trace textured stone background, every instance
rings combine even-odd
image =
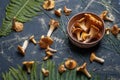
[[[35,38],[38,42],[39,40],[41,35],[46,35],[49,28],[48,23],[51,18],[57,19],[59,20],[61,24],[60,27],[53,32],[52,37],[54,40],[54,44],[50,47],[57,49],[58,51],[59,52],[55,53],[52,59],[53,60],[58,64],[66,59],[66,58],[71,57],[75,59],[80,64],[84,64],[82,63],[87,62],[87,67],[89,71],[92,71],[100,76],[102,79],[103,80],[105,76],[107,76],[112,80],[120,80],[120,54],[115,51],[114,49],[115,48],[110,46],[113,45],[109,43],[108,40],[104,39],[96,46],[92,48],[88,49],[81,49],[76,47],[69,42],[66,32],[67,23],[70,18],[75,14],[81,12],[92,12],[97,14],[98,15],[104,10],[108,10],[109,12],[108,16],[113,19],[115,20],[112,22],[105,22],[105,27],[110,27],[114,24],[118,24],[116,25],[120,26],[120,0],[56,0],[56,5],[55,9],[61,8],[65,5],[70,8],[72,9],[72,11],[71,15],[66,17],[64,14],[61,17],[61,18],[56,17],[53,13],[53,10],[49,11],[47,11],[43,10],[41,14],[40,12],[40,15],[35,17],[30,21],[24,24],[24,26],[25,26],[23,31],[18,33],[14,32],[12,32],[9,36],[5,37],[0,37],[0,76],[1,74],[1,73],[7,71],[10,66],[12,66],[16,67],[18,63],[19,64],[21,65],[22,61],[29,60],[34,60],[40,62],[42,61],[42,59],[45,55],[45,51],[38,46],[40,45],[35,45],[31,43],[30,42],[26,51],[26,55],[24,57],[20,55],[19,54],[17,50],[17,45],[22,45],[24,40],[28,39],[30,35],[35,35]],[[105,59],[105,63],[103,65],[96,62],[90,63],[89,58],[91,52],[95,51],[97,55]],[[9,2],[9,0],[0,0],[0,27],[2,24],[2,20],[5,16],[5,8]],[[117,41],[119,41],[119,35]],[[117,44],[118,46],[120,45],[118,44]]]

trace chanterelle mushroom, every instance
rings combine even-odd
[[[34,40],[34,35],[33,35],[29,37],[29,40],[35,44],[36,46],[37,43],[35,39]]]
[[[25,61],[22,63],[26,68],[28,73],[32,72],[31,71],[32,66],[34,63],[34,61]]]
[[[71,59],[67,59],[65,62],[65,67],[68,69],[72,69],[76,68],[77,64],[77,62],[75,60]]]
[[[90,37],[90,35],[88,33],[84,32],[83,33],[82,31],[81,36],[82,41],[84,41]]]
[[[48,52],[47,50],[46,55],[43,60],[46,60],[53,56],[53,53],[49,51]]]
[[[55,15],[57,15],[59,17],[63,14],[61,13],[62,9],[60,7],[59,9],[54,11]]]
[[[55,1],[53,0],[45,0],[43,4],[43,8],[47,10],[50,10],[54,8],[55,6]]]
[[[71,9],[70,9],[65,6],[64,7],[64,12],[67,17],[72,11]]]
[[[95,18],[93,15],[89,14],[85,14],[85,18],[88,20],[91,25],[94,25],[100,28],[100,30],[102,26],[102,22]]]
[[[112,29],[111,27],[111,33],[116,36],[117,36],[117,35],[120,31],[120,27],[119,29],[118,25],[114,24],[116,25],[113,25]]]
[[[23,24],[23,23],[16,21],[16,18],[14,16],[13,21],[12,29],[18,32],[22,31],[24,27]]]
[[[108,17],[107,18],[108,11],[106,10],[104,11],[100,14],[100,18],[107,21],[114,21]]]
[[[64,65],[62,65],[64,64],[60,65],[58,69],[59,73],[62,73],[66,71],[66,69]]]
[[[76,35],[77,39],[77,40],[82,41],[82,39],[81,39],[80,35],[83,30],[81,28],[77,28],[73,27],[71,32]]]
[[[107,35],[110,34],[110,28],[105,28],[105,32]]]
[[[97,61],[101,63],[104,63],[104,59],[100,58],[95,55],[96,54],[92,52],[90,57],[90,61],[93,62],[93,61]]]
[[[82,72],[89,78],[91,78],[91,76],[89,72],[87,71],[86,67],[87,63],[85,62],[82,66],[78,67],[77,70],[78,72]]]
[[[51,36],[51,35],[54,30],[55,29],[59,26],[59,22],[53,19],[51,19],[49,23],[50,28],[47,34],[47,36]]]
[[[43,68],[41,70],[43,74],[45,77],[49,76],[49,70],[47,70]]]
[[[25,55],[25,51],[28,45],[28,40],[25,40],[23,44],[23,46],[18,45],[18,48],[17,48],[19,52],[23,55]]]
[[[53,43],[53,39],[51,37],[47,36],[46,37],[43,35],[42,35],[40,40],[39,43],[39,44],[41,48],[45,48],[46,50],[47,51],[56,52],[57,50],[50,48],[50,45],[54,44]]]

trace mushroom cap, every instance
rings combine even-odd
[[[25,55],[25,51],[22,46],[18,45],[18,48],[17,48],[19,52],[23,55]]]
[[[74,34],[81,33],[83,30],[81,28],[77,28],[73,27],[72,30],[73,35]]]
[[[87,64],[86,61],[83,65],[77,68],[77,71],[83,71],[83,69],[85,69]]]
[[[21,64],[26,65],[31,65],[35,63],[34,61],[25,61]]]
[[[68,69],[72,69],[76,68],[77,64],[77,62],[76,61],[72,59],[69,59],[65,61],[65,67]]]
[[[100,18],[103,19],[105,18],[108,13],[108,11],[106,10],[104,11],[100,14]]]
[[[72,10],[68,8],[67,8],[65,5],[63,9],[64,11],[66,16],[68,16],[72,11]]]
[[[116,36],[119,32],[119,28],[118,25],[115,24],[111,29],[112,34]]]
[[[61,14],[61,9],[56,10],[54,11],[55,15],[59,16],[60,18]]]
[[[82,40],[84,41],[91,36],[87,33],[86,32],[82,32],[81,35]]]
[[[47,77],[49,75],[49,71],[43,68],[41,70],[44,76]]]
[[[51,45],[52,45],[53,41],[53,39],[51,37],[47,36],[46,37],[44,36],[42,37],[41,38],[39,42],[40,47],[42,48],[46,48]]]
[[[29,37],[29,41],[30,40],[34,39],[34,35],[33,35]]]
[[[53,9],[55,6],[55,1],[53,0],[46,0],[45,2],[44,0],[43,7],[44,9],[49,10]]]
[[[94,52],[92,52],[90,56],[90,61],[93,62],[93,60],[94,60],[96,56]]]
[[[13,24],[12,29],[18,32],[22,31],[24,27],[23,24],[23,23],[17,21],[13,22]]]
[[[59,22],[57,20],[51,19],[49,23],[50,26],[58,27],[59,26]]]

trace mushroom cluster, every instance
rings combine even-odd
[[[97,18],[92,15],[88,13],[87,13],[85,14],[84,15],[84,16],[78,20],[74,22],[72,29],[71,27],[71,32],[73,36],[74,37],[79,41],[84,43],[88,43],[99,39],[101,36],[101,30],[100,30],[102,27],[102,22],[97,19]]]

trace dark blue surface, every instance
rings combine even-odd
[[[12,66],[16,67],[18,63],[19,64],[21,65],[22,61],[29,60],[35,60],[39,62],[41,62],[43,58],[45,55],[45,51],[38,46],[40,45],[35,45],[31,43],[30,42],[28,48],[27,46],[26,54],[24,57],[20,55],[19,54],[17,50],[17,45],[22,45],[24,40],[28,39],[29,36],[34,35],[36,40],[39,41],[41,35],[46,35],[49,28],[48,24],[50,19],[51,18],[58,19],[60,22],[60,27],[53,32],[52,37],[54,40],[54,42],[52,46],[51,47],[56,49],[59,50],[55,54],[52,59],[53,60],[58,64],[62,62],[69,57],[71,57],[75,59],[80,65],[84,63],[82,62],[87,62],[87,66],[88,70],[98,74],[102,77],[105,77],[106,75],[113,80],[119,80],[120,78],[120,54],[116,53],[111,47],[111,46],[107,44],[106,45],[107,41],[103,39],[98,45],[92,48],[88,49],[82,49],[78,48],[70,43],[67,36],[66,31],[67,23],[70,18],[75,14],[81,12],[93,12],[97,14],[98,15],[104,10],[108,10],[109,12],[109,16],[113,18],[114,20],[114,22],[105,22],[105,27],[111,26],[114,24],[118,24],[116,25],[120,26],[120,0],[56,0],[56,5],[55,9],[61,8],[65,5],[73,10],[69,17],[68,15],[67,18],[63,13],[60,19],[53,14],[53,10],[49,11],[47,11],[43,10],[41,14],[40,12],[40,15],[35,17],[30,21],[24,24],[24,30],[21,32],[13,32],[9,35],[5,37],[0,37],[0,73],[8,71],[9,67]],[[105,63],[102,65],[96,62],[90,63],[89,58],[91,52],[93,52],[94,51],[99,56],[105,59]],[[0,0],[0,27],[2,24],[2,20],[5,16],[5,8],[9,2],[9,0]],[[103,47],[106,46],[107,48]]]

